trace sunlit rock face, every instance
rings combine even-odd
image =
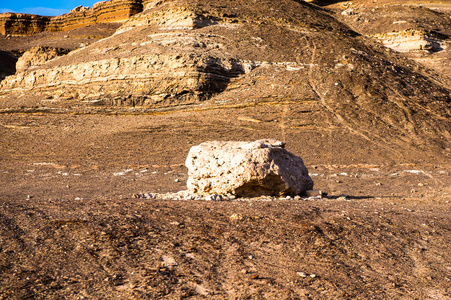
[[[35,68],[54,58],[67,54],[70,51],[63,49],[59,48],[47,47],[34,47],[24,53],[18,60],[16,64],[16,72],[23,72],[29,69]]]
[[[252,142],[215,141],[205,142],[190,149],[186,162],[189,177],[187,183],[188,191],[202,195],[218,194],[223,195],[251,196],[255,197],[264,195],[273,196],[289,195],[293,196],[300,195],[313,188],[313,183],[301,158],[284,149],[285,143],[272,139],[270,140],[259,140]]]
[[[17,13],[6,13],[0,14],[0,34],[5,34],[18,36],[25,35],[30,35],[46,31],[66,31],[82,27],[99,23],[120,22],[126,21],[131,16],[142,11],[143,5],[141,0],[113,0],[95,3],[92,8],[79,6],[75,8],[69,13],[60,16],[52,17],[34,15]]]
[[[301,1],[289,0],[257,0],[251,4],[243,0],[226,2],[217,0],[176,0],[141,3],[143,11],[128,18],[113,35],[5,78],[0,84],[0,109],[46,108],[71,109],[132,109],[154,112],[185,109],[219,109],[223,107],[245,107],[265,105],[276,111],[279,105],[289,104],[297,107],[282,112],[291,125],[281,124],[290,128],[318,128],[326,119],[336,126],[382,146],[391,143],[402,148],[407,142],[430,148],[432,144],[445,150],[450,137],[451,119],[450,90],[432,78],[420,65],[356,32],[333,16],[320,8]],[[80,8],[76,13],[85,14],[85,10]]]

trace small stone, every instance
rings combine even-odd
[[[422,183],[418,183],[418,187],[419,186],[421,187],[425,185]]]
[[[327,195],[327,193],[326,193],[321,190],[307,190],[305,193],[307,197],[313,197]]]
[[[242,220],[243,218],[241,215],[237,214],[233,214],[228,218],[231,220]]]
[[[253,275],[252,274],[251,279],[259,279],[259,275],[257,274]]]
[[[340,195],[340,197],[336,200],[341,200],[341,201],[345,200],[349,200],[349,195],[345,194],[344,194]]]
[[[354,10],[351,8],[344,10],[341,14],[341,15],[346,16],[350,16],[355,14]]]
[[[315,278],[317,276],[314,274],[310,274],[311,279],[312,278]]]
[[[173,180],[176,182],[180,182],[180,179],[176,178],[178,179]]]
[[[219,201],[223,200],[223,199],[221,195],[212,194],[214,195],[209,195],[205,197],[205,200],[210,201]]]
[[[297,272],[296,274],[301,277],[304,278],[308,277],[306,276],[308,275],[304,272]]]
[[[161,258],[162,265],[165,267],[170,267],[177,266],[178,264],[174,258],[170,256],[166,255],[162,255]]]

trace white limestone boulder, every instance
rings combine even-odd
[[[284,149],[285,143],[272,139],[249,142],[219,141],[205,142],[190,149],[186,162],[189,177],[187,183],[188,192],[204,195],[218,194],[223,195],[230,194],[242,197],[252,197],[266,195],[274,196],[287,195],[300,195],[313,188],[313,182],[301,158]]]

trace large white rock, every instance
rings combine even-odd
[[[251,142],[211,141],[192,147],[189,152],[186,162],[189,177],[187,183],[189,192],[205,195],[214,194],[231,194],[245,197],[267,195],[298,195],[313,188],[313,183],[301,158],[284,149],[285,143],[273,139]]]

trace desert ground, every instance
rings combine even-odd
[[[161,1],[124,24],[98,24],[65,32],[44,32],[31,36],[0,36],[0,74],[12,75],[1,82],[0,101],[0,299],[451,299],[451,160],[449,54],[449,4],[443,1],[428,1],[419,9],[417,1],[314,1],[310,4],[293,0],[263,1],[251,6],[245,1],[233,1],[235,5],[226,5],[221,1]],[[271,138],[286,142],[286,149],[302,158],[317,189],[328,194],[321,197],[239,198],[229,201],[153,199],[138,196],[147,193],[172,193],[186,189],[187,171],[185,160],[191,147],[206,141],[252,141]],[[433,40],[441,49],[400,53],[385,47],[370,36],[395,30],[433,33],[444,41]],[[36,46],[64,48],[72,53],[15,74],[14,62],[26,51]],[[75,84],[68,80],[72,66],[91,66],[110,79],[98,83],[95,76]],[[142,73],[135,62],[155,60],[155,69]],[[28,87],[25,79],[40,73],[44,79]],[[185,20],[194,14],[197,25],[187,29]],[[46,79],[49,74],[59,74],[60,85]],[[122,67],[109,68],[115,58],[122,58]],[[141,79],[150,72],[157,74],[154,79]],[[171,27],[179,21],[182,14],[182,27]],[[147,87],[145,96],[136,87]]]
[[[258,107],[233,111],[176,112],[157,115],[142,115],[1,114],[2,171],[1,176],[1,295],[3,299],[134,299],[177,298],[284,299],[445,299],[450,298],[451,260],[449,249],[450,236],[451,194],[450,164],[406,157],[399,161],[395,153],[374,155],[370,150],[378,145],[368,145],[351,134],[343,134],[347,139],[336,140],[330,130],[320,134],[281,127],[277,122],[254,122],[261,112]],[[175,192],[184,189],[187,176],[184,160],[190,147],[206,140],[254,140],[264,136],[287,140],[287,149],[303,158],[318,189],[329,192],[327,198],[265,201],[259,198],[230,201],[180,201],[133,198],[133,194],[149,192]],[[337,156],[337,147],[345,147],[349,155]]]

